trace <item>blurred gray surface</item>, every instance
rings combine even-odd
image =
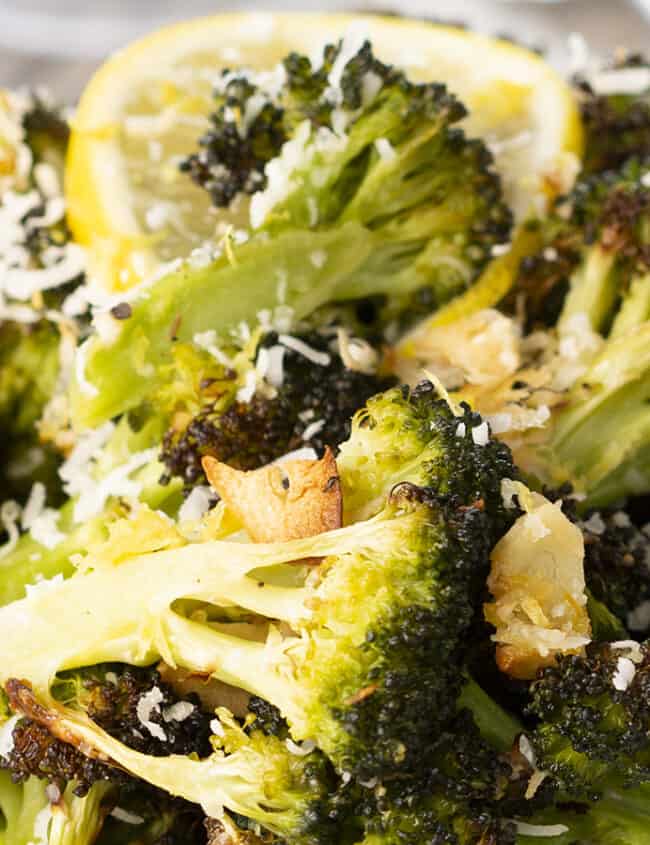
[[[568,62],[567,38],[570,32],[581,32],[595,53],[606,54],[619,46],[646,50],[650,45],[650,23],[642,8],[650,4],[650,0],[580,0],[552,3],[516,2],[492,2],[485,0],[355,0],[324,2],[297,0],[219,3],[212,0],[88,0],[0,0],[0,86],[45,85],[60,99],[73,103],[92,72],[108,54],[133,39],[165,23],[193,16],[229,11],[249,10],[354,11],[393,11],[465,22],[478,30],[491,33],[508,33],[529,45],[546,48],[555,64],[561,67]]]

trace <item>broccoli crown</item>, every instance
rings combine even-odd
[[[364,845],[475,845],[488,842],[497,845],[512,845],[515,841],[515,825],[508,819],[523,809],[529,814],[523,794],[525,788],[524,781],[519,779],[506,755],[500,755],[484,741],[468,711],[462,710],[440,737],[431,752],[423,758],[424,768],[417,776],[409,780],[388,781],[380,788],[366,794],[360,803],[358,812],[365,821],[366,833]]]
[[[578,77],[576,81],[581,102],[581,110],[586,142],[583,160],[583,170],[590,173],[618,168],[631,157],[644,157],[650,155],[650,89],[634,94],[624,93],[599,94],[593,90],[588,81]],[[650,67],[647,61],[641,54],[633,53],[616,60],[604,70],[607,74],[629,69]]]
[[[650,245],[648,240],[646,220],[650,211],[650,189],[645,183],[650,167],[650,163],[639,159],[631,159],[618,170],[609,171],[579,180],[576,184],[568,200],[559,201],[561,214],[566,207],[570,210],[569,225],[577,228],[585,246],[598,243],[607,251],[615,252],[618,258],[626,261],[631,269],[640,268],[646,270],[650,267]]]
[[[581,798],[595,798],[608,784],[620,782],[627,787],[650,780],[649,697],[650,676],[647,645],[623,641],[618,643],[588,645],[586,656],[566,655],[558,657],[557,665],[542,670],[531,688],[530,713],[542,720],[530,737],[537,754],[539,767],[550,773],[564,793]]]
[[[313,64],[309,57],[291,52],[274,73],[255,76],[249,71],[224,70],[215,90],[215,110],[210,116],[210,128],[199,140],[200,151],[187,156],[178,166],[199,185],[207,190],[214,205],[220,207],[228,206],[239,192],[250,194],[265,188],[267,183],[266,164],[278,156],[284,143],[292,137],[302,122],[307,120],[313,129],[326,128],[333,131],[336,119],[344,115],[353,120],[357,111],[367,106],[369,99],[391,87],[402,88],[411,100],[414,114],[431,99],[439,100],[444,91],[442,86],[412,84],[396,69],[381,62],[373,55],[370,43],[366,41],[355,55],[346,61],[340,73],[339,90],[334,89],[330,81],[335,65],[346,60],[343,43],[325,45],[320,64]],[[462,118],[466,112],[460,103],[448,98],[454,121]]]
[[[322,366],[314,363],[295,350],[283,347],[283,383],[269,395],[257,392],[247,401],[237,399],[233,388],[222,381],[216,390],[217,380],[205,378],[199,382],[197,410],[188,422],[185,415],[176,415],[174,424],[165,435],[161,457],[169,476],[181,477],[187,487],[206,482],[200,460],[207,454],[238,469],[251,470],[267,464],[288,452],[309,444],[321,457],[328,445],[333,449],[349,437],[352,415],[373,395],[392,386],[395,380],[391,377],[364,373],[347,368],[338,355],[329,354],[329,338],[317,332],[299,335],[299,340],[329,357],[329,363]],[[278,333],[272,332],[264,336],[256,351],[256,355],[277,345]],[[320,428],[305,442],[304,433],[312,423],[321,423]]]
[[[454,412],[429,381],[423,381],[413,389],[406,387],[395,388],[369,400],[353,421],[351,437],[341,446],[337,464],[341,478],[347,522],[376,513],[394,485],[406,483],[430,489],[452,506],[473,506],[490,528],[484,544],[493,544],[511,522],[513,516],[504,507],[500,487],[502,478],[514,478],[516,473],[508,447],[489,436],[488,425],[465,404]]]

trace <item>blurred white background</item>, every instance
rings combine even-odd
[[[0,0],[0,86],[46,84],[58,98],[74,101],[94,68],[111,52],[133,39],[165,23],[190,17],[226,11],[289,9],[316,11],[384,11],[461,21],[481,31],[511,35],[529,45],[546,49],[555,64],[566,67],[569,60],[567,42],[570,32],[581,32],[594,52],[605,54],[621,45],[640,50],[650,48],[650,0],[567,0],[563,2],[542,2],[474,0],[333,0],[267,0],[263,4],[252,0],[232,0],[226,3],[212,0],[56,0]]]

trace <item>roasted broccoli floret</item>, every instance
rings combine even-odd
[[[575,81],[580,101],[583,124],[585,131],[585,149],[583,159],[583,170],[590,173],[618,168],[628,159],[634,156],[643,157],[650,155],[650,65],[641,54],[632,53],[615,60],[597,73],[595,80],[578,77]]]
[[[102,753],[111,763],[150,783],[192,803],[199,803],[208,816],[223,817],[224,807],[241,817],[241,824],[259,825],[296,845],[327,845],[334,841],[345,841],[341,834],[349,823],[347,797],[328,760],[319,751],[292,745],[284,739],[241,727],[226,709],[218,709],[218,718],[212,721],[214,751],[204,759],[184,754],[156,757],[131,749],[98,728],[96,724],[80,713],[73,717],[77,727],[67,734],[68,739],[88,743],[85,747],[87,753]],[[27,710],[34,704],[30,691],[14,683],[10,698]],[[69,719],[61,713],[61,720],[51,710],[50,728],[67,731],[65,724]]]
[[[63,672],[54,681],[52,690],[56,700],[81,709],[109,734],[130,747],[153,756],[176,754],[207,756],[210,752],[210,716],[203,713],[196,696],[191,695],[181,700],[161,679],[155,669],[125,666],[118,664],[103,664],[87,669]],[[118,784],[129,783],[122,772],[98,760],[86,756],[75,746],[62,741],[49,731],[47,725],[30,718],[19,718],[13,727],[10,753],[0,759],[0,767],[7,769],[17,783],[33,776],[46,780],[63,790],[68,783],[74,783],[75,794],[84,795],[95,781],[108,780]]]
[[[558,657],[556,666],[545,668],[531,687],[530,712],[542,720],[530,737],[537,754],[539,768],[550,773],[565,794],[577,797],[593,798],[609,788],[625,788],[650,781],[650,742],[648,738],[648,685],[649,681],[647,645],[629,641],[588,645],[586,655],[565,655]]]
[[[238,399],[233,378],[211,378],[204,373],[197,381],[197,390],[188,413],[175,413],[172,418],[172,426],[165,436],[161,457],[170,477],[178,476],[189,487],[206,479],[200,462],[204,456],[209,455],[238,469],[249,470],[265,465],[287,453],[308,445],[321,457],[327,446],[335,448],[349,437],[352,415],[372,396],[394,385],[395,378],[348,368],[333,348],[331,336],[313,332],[294,338],[298,343],[307,345],[307,351],[318,363],[295,349],[279,345],[277,333],[267,334],[256,349],[256,362],[267,361],[276,356],[280,356],[281,380],[275,372],[277,388]]]
[[[339,47],[327,49],[335,56],[322,99],[320,83],[301,86],[299,112],[331,112],[329,91],[344,98],[333,111],[332,128],[307,119],[287,129],[289,139],[266,165],[267,189],[253,193],[250,206],[251,228],[247,233],[226,236],[223,253],[203,266],[191,259],[130,300],[129,318],[115,322],[115,331],[93,339],[84,351],[73,396],[73,411],[77,425],[95,425],[139,404],[163,378],[174,341],[191,342],[197,333],[213,330],[221,343],[243,321],[252,326],[260,309],[290,308],[291,326],[328,303],[384,296],[388,299],[384,320],[410,312],[415,301],[424,296],[430,311],[470,286],[489,258],[492,245],[508,239],[511,215],[501,200],[498,176],[492,171],[490,154],[481,142],[467,139],[455,126],[465,110],[440,84],[411,84],[400,72],[387,68],[377,75],[367,69],[378,65],[366,46],[350,57]],[[266,154],[241,170],[239,161],[224,163],[225,187],[210,189],[226,198],[237,184],[247,184]],[[294,57],[288,63],[297,70],[286,77],[288,87],[309,76],[307,60]],[[252,81],[231,82],[242,104],[259,103],[259,94],[247,95]],[[227,124],[242,108],[224,107],[221,138],[231,132]],[[367,100],[357,101],[362,79],[377,81]],[[112,374],[118,369],[121,374],[119,390]],[[340,88],[341,74],[351,81]]]
[[[649,164],[635,158],[619,169],[587,176],[578,181],[569,195],[557,201],[554,213],[542,224],[544,243],[537,254],[524,259],[514,292],[527,294],[526,311],[529,322],[542,320],[548,324],[558,322],[560,328],[578,315],[586,315],[592,329],[606,335],[623,335],[647,319],[650,313],[648,273],[650,269],[649,246],[650,188],[647,184]]]
[[[0,612],[0,624],[30,629],[23,648],[14,644],[0,662],[3,681],[18,677],[28,679],[38,697],[49,697],[51,667],[59,660],[61,669],[99,660],[152,661],[159,655],[166,661],[238,686],[275,704],[286,718],[295,740],[313,739],[341,770],[367,779],[410,767],[453,710],[462,678],[456,668],[463,647],[462,636],[471,621],[485,579],[490,547],[512,519],[503,505],[499,484],[514,472],[506,447],[487,439],[487,427],[467,409],[458,418],[427,382],[414,391],[397,388],[375,397],[355,419],[351,437],[341,448],[340,467],[348,527],[301,540],[265,545],[214,541],[133,558],[115,567],[96,564],[95,572],[72,578],[45,593],[14,603]],[[237,606],[289,625],[294,634],[282,638],[272,625],[265,642],[250,641],[184,616],[172,602],[190,596],[195,600]],[[320,568],[298,586],[280,586],[264,569],[306,558],[327,558]],[[87,612],[70,620],[64,632],[58,629],[61,604],[87,607]],[[47,641],[48,668],[42,665],[36,641]],[[363,596],[362,615],[354,596]],[[152,584],[159,600],[151,600]]]

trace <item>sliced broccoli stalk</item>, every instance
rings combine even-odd
[[[558,324],[560,332],[577,315],[586,315],[592,328],[598,332],[606,329],[619,293],[619,281],[616,269],[616,254],[593,245],[585,250],[581,263],[571,276],[569,290],[564,303]]]
[[[9,772],[0,770],[0,844],[5,845],[28,845],[35,842],[45,842],[49,845],[93,845],[102,827],[108,807],[104,804],[113,787],[105,783],[96,783],[84,797],[75,796],[71,788],[65,789],[58,804],[51,804],[46,791],[46,783],[33,777],[20,784],[12,782]]]
[[[463,686],[458,701],[458,708],[465,708],[470,711],[482,737],[494,748],[502,752],[510,751],[517,736],[522,730],[522,725],[520,721],[505,710],[472,679],[468,677]]]
[[[556,413],[549,446],[557,466],[562,468],[579,489],[587,491],[590,505],[598,506],[648,489],[647,461],[643,459],[650,443],[650,378],[650,323],[646,323],[624,336],[607,342],[568,395],[566,404]]]
[[[628,290],[624,295],[619,309],[615,317],[609,336],[612,339],[625,336],[637,327],[650,319],[650,272],[633,279],[630,284]]]
[[[639,787],[625,792],[610,792],[596,802],[582,804],[570,802],[534,815],[527,823],[541,826],[537,836],[519,831],[516,839],[517,845],[588,845],[595,842],[601,845],[643,845],[647,843],[650,818],[648,811],[648,793],[646,787]]]
[[[363,483],[369,520],[303,540],[273,544],[246,544],[214,541],[133,558],[108,569],[100,566],[91,574],[72,578],[40,596],[33,596],[0,610],[0,627],[29,624],[29,639],[0,662],[1,679],[27,678],[39,696],[48,697],[52,671],[114,660],[142,664],[160,658],[242,688],[275,704],[287,719],[295,739],[314,739],[342,771],[352,771],[367,779],[412,764],[441,723],[453,713],[462,676],[454,669],[487,574],[490,548],[511,521],[500,494],[501,480],[514,474],[507,448],[495,441],[475,442],[471,430],[484,424],[467,410],[459,419],[425,382],[417,390],[394,389],[372,399],[355,421],[340,475],[345,490]],[[174,602],[187,598],[223,606],[233,605],[289,625],[296,635],[283,640],[272,627],[265,643],[249,641],[182,616]],[[307,558],[327,558],[318,577],[300,586],[279,586],[265,575],[270,567]],[[62,606],[83,606],[88,612],[71,619],[64,636],[59,622]],[[36,643],[43,642],[49,656],[46,667]],[[359,614],[353,595],[363,596],[364,614]],[[461,418],[468,436],[456,435]]]
[[[270,160],[267,172],[275,172],[283,187],[269,185],[266,194],[254,193],[251,209],[254,226],[249,239],[232,250],[228,242],[224,254],[202,269],[192,266],[191,260],[152,284],[131,302],[132,316],[122,322],[118,337],[110,344],[95,335],[83,352],[85,380],[73,387],[73,417],[78,426],[93,426],[138,404],[163,377],[161,370],[170,357],[171,336],[190,342],[198,331],[214,330],[222,339],[242,321],[253,323],[259,310],[289,305],[297,322],[325,304],[382,295],[396,303],[398,311],[410,311],[413,299],[425,291],[432,310],[470,286],[489,259],[492,245],[508,239],[511,217],[500,197],[499,179],[491,169],[491,157],[482,143],[468,139],[454,127],[465,111],[440,85],[410,84],[401,74],[390,72],[376,96],[356,109],[344,136],[306,120],[291,129],[279,157]],[[122,373],[119,386],[114,378],[115,371]]]

